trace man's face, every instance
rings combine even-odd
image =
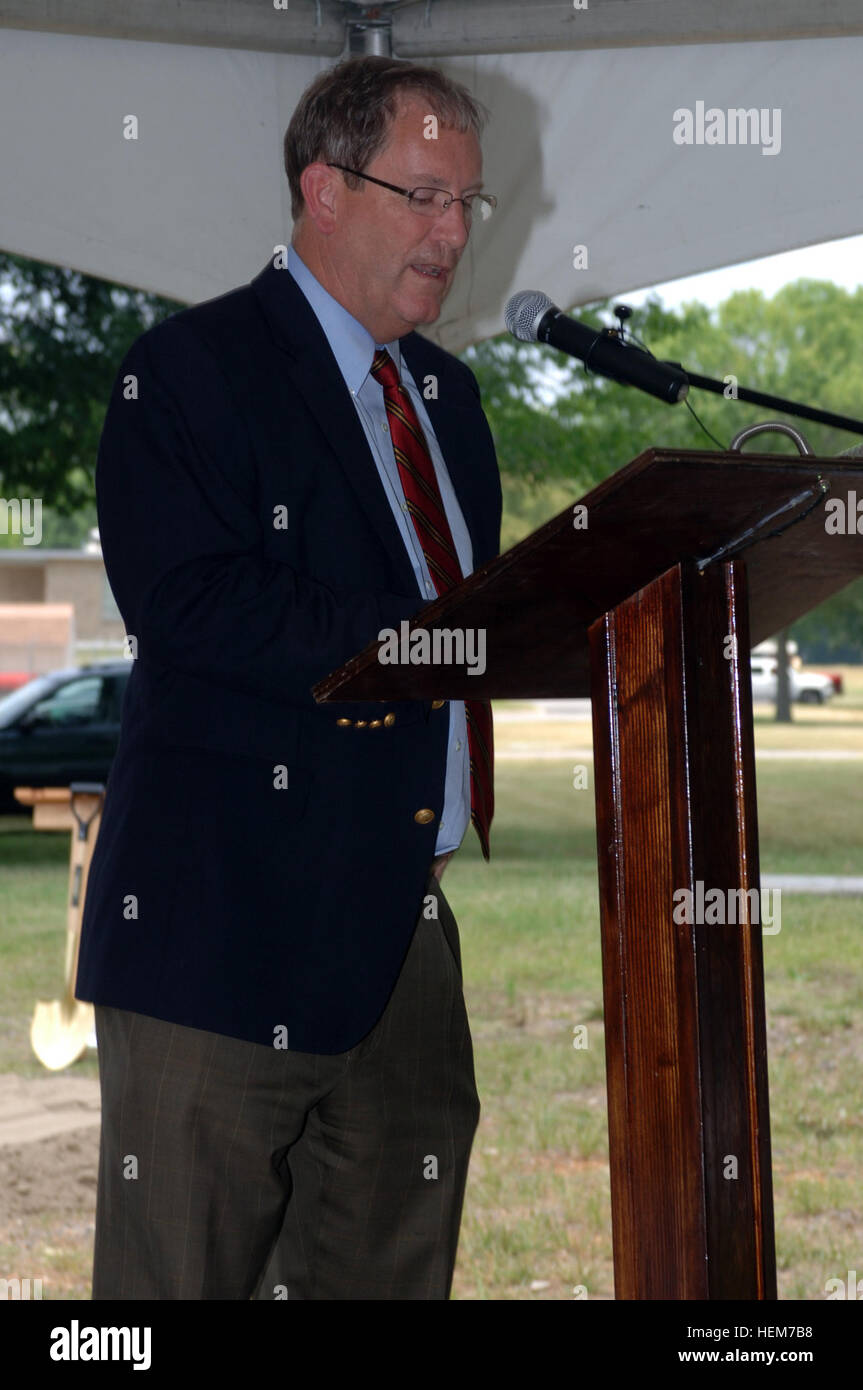
[[[331,170],[339,182],[333,189],[336,216],[334,229],[320,250],[331,282],[327,287],[381,344],[437,320],[468,237],[462,203],[452,203],[446,211],[428,217],[414,211],[406,197],[362,180],[358,190],[349,189],[339,171]],[[436,139],[425,139],[429,102],[420,94],[407,94],[400,100],[387,144],[362,172],[407,189],[437,186],[458,197],[481,189],[482,159],[479,141],[472,131],[461,133],[438,123]]]

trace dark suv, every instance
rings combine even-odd
[[[71,781],[105,782],[118,744],[123,697],[133,663],[129,660],[61,670],[38,676],[0,700],[0,812],[26,810],[12,797],[15,786],[68,786]]]

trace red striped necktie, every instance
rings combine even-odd
[[[439,595],[460,583],[463,576],[425,437],[408,393],[401,383],[395,364],[386,349],[378,349],[371,366],[372,375],[382,384],[391,439],[407,505],[433,582]],[[489,830],[494,810],[493,783],[493,733],[490,701],[471,698],[465,701],[470,761],[471,819],[476,829],[485,859],[489,859]]]

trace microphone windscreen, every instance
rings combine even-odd
[[[538,324],[545,313],[555,307],[549,297],[540,291],[524,291],[515,293],[508,301],[505,308],[505,321],[508,331],[520,341],[536,341]]]

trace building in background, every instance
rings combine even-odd
[[[18,686],[32,675],[71,665],[85,665],[95,661],[120,658],[123,654],[124,624],[108,584],[97,533],[94,527],[86,544],[80,550],[27,547],[0,549],[0,691]]]

